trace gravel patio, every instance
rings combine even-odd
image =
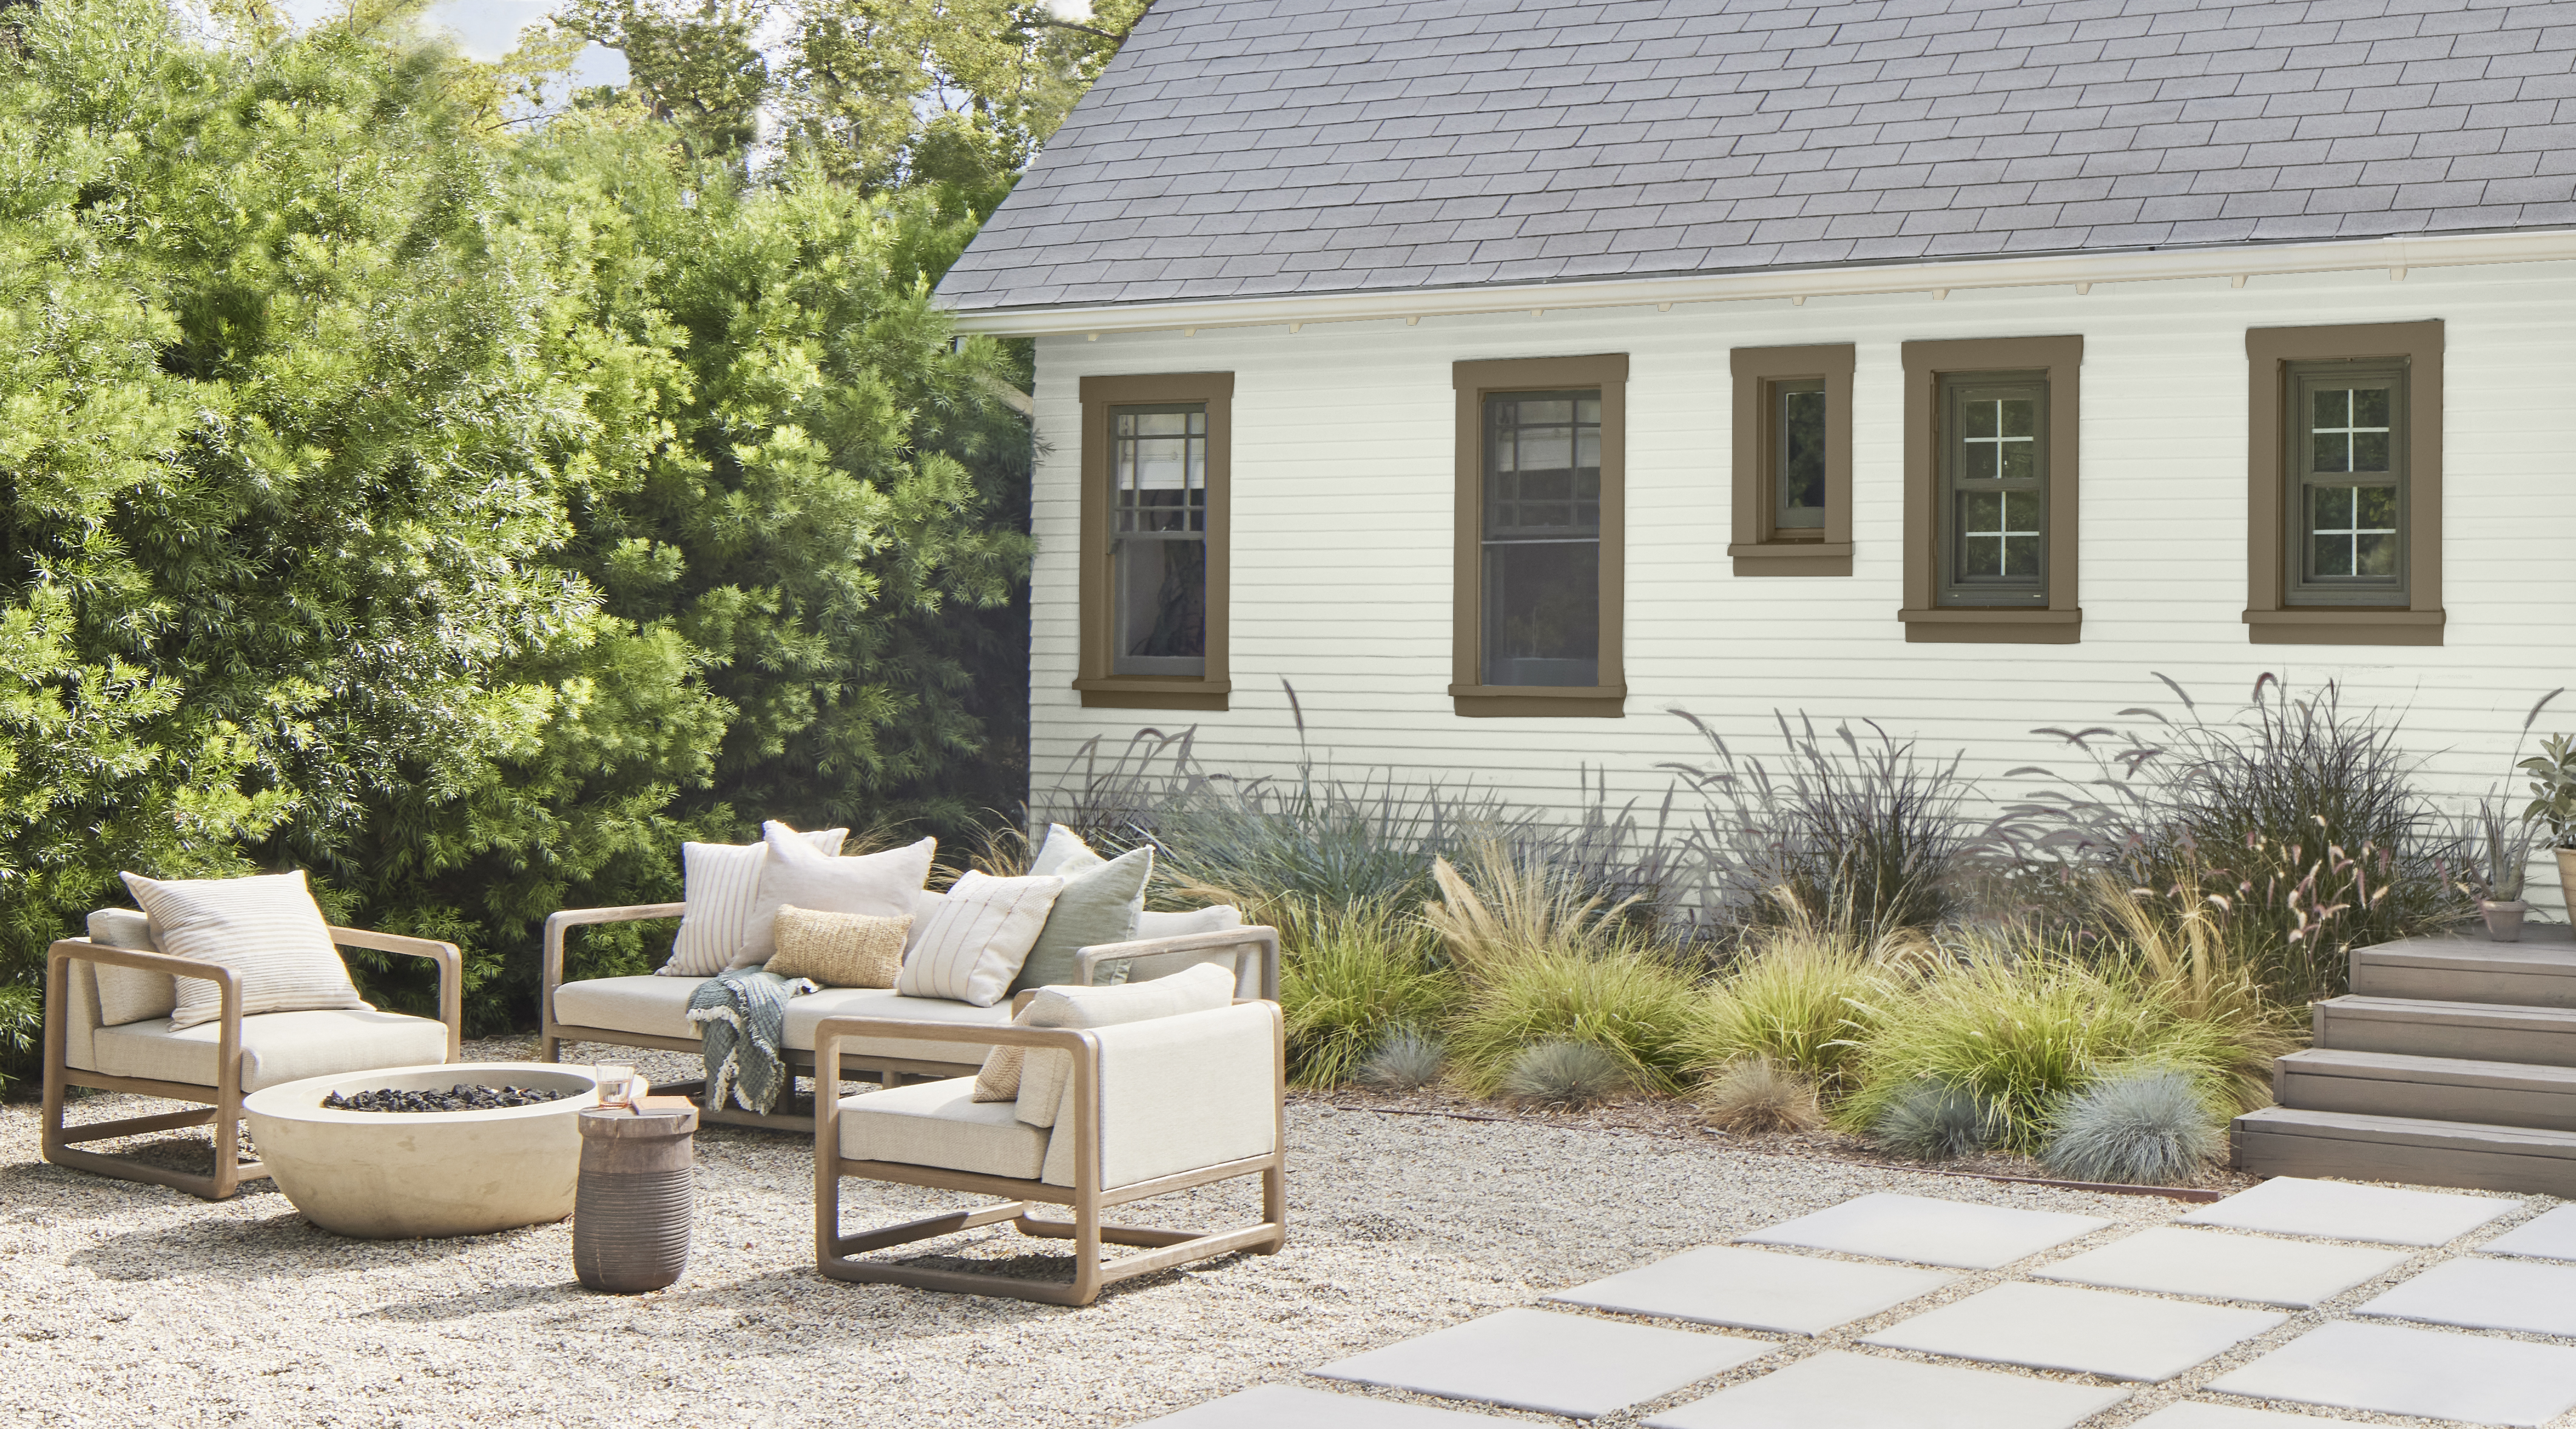
[[[458,1241],[360,1243],[311,1229],[265,1181],[225,1204],[42,1165],[33,1107],[0,1110],[0,1329],[15,1351],[0,1410],[13,1423],[68,1424],[149,1416],[173,1424],[401,1425],[702,1423],[1010,1426],[1131,1424],[1265,1382],[1307,1382],[1301,1371],[1868,1193],[1882,1191],[2111,1217],[2110,1239],[2193,1209],[2173,1200],[2010,1185],[1749,1151],[1712,1137],[1354,1111],[1303,1098],[1290,1108],[1292,1239],[1282,1255],[1239,1257],[1114,1288],[1095,1308],[1075,1310],[826,1281],[811,1270],[810,1149],[795,1136],[714,1128],[699,1135],[700,1207],[689,1274],[672,1290],[628,1299],[583,1293],[571,1277],[568,1224]],[[942,1203],[929,1193],[853,1185],[851,1218],[901,1219]],[[2097,1423],[2132,1423],[2224,1369],[2234,1357],[2170,1384],[2150,1386]],[[943,1254],[1018,1257],[1037,1244],[997,1227],[935,1244]],[[468,1056],[524,1055],[515,1043],[484,1043]],[[1951,1293],[1968,1294],[1993,1278],[1969,1275]]]

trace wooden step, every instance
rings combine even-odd
[[[2238,1116],[2233,1127],[2233,1155],[2238,1168],[2263,1176],[2329,1177],[2576,1197],[2576,1132],[2272,1107]]]
[[[2349,995],[2313,1004],[2314,1046],[2336,1050],[2386,1053],[2424,1057],[2576,1067],[2576,1010],[2523,1006]]]
[[[2353,950],[2350,955],[2350,992],[2362,996],[2576,1009],[2576,929],[2556,924],[2525,927],[2521,942],[2501,943],[2488,940],[2483,931],[2430,935]]]
[[[2328,1049],[2309,1049],[2284,1056],[2275,1064],[2275,1101],[2287,1108],[2576,1132],[2576,1068]]]

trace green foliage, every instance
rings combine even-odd
[[[1347,1082],[1397,1034],[1439,1025],[1460,998],[1456,977],[1433,964],[1429,937],[1379,908],[1326,908],[1308,904],[1279,920],[1283,936],[1282,1001],[1292,1078],[1302,1085],[1330,1087]]]
[[[2233,1086],[2244,1061],[2245,1029],[2233,1023],[2189,1018],[2143,979],[2121,968],[2097,969],[2046,947],[1995,949],[1944,969],[1882,1007],[1883,1021],[1861,1052],[1858,1089],[1836,1108],[1835,1120],[1849,1130],[1872,1133],[1895,1103],[1924,1083],[1968,1094],[1995,1119],[1994,1140],[2007,1149],[2026,1154],[2038,1150],[2061,1098],[2114,1068],[2145,1063],[2171,1068],[2213,1087]]]
[[[1703,1087],[1698,1098],[1707,1124],[1721,1131],[1738,1134],[1812,1131],[1825,1123],[1817,1084],[1759,1053],[1720,1069]]]
[[[1705,1038],[1694,1058],[1695,1069],[1715,1074],[1752,1057],[1811,1079],[1831,1093],[1844,1089],[1844,1073],[1880,1016],[1877,1004],[1895,989],[1872,968],[1864,951],[1850,941],[1816,933],[1784,932],[1759,940],[1742,955],[1714,992]]]
[[[2041,1159],[2052,1175],[2083,1182],[2168,1185],[2186,1182],[2226,1152],[2225,1116],[2210,1106],[2202,1085],[2187,1073],[2147,1066],[2109,1074],[2068,1096],[2054,1119]]]
[[[1990,1150],[2002,1135],[2002,1121],[1993,1106],[1968,1089],[1924,1078],[1901,1086],[1878,1107],[1869,1126],[1869,1134],[1887,1149],[1918,1160],[1933,1161],[1975,1156]]]
[[[2530,776],[2529,788],[2534,797],[2524,811],[2523,820],[2544,823],[2551,831],[2553,847],[2576,848],[2576,736],[2558,734],[2544,738],[2541,754],[2523,759],[2516,766]]]
[[[473,1025],[501,1025],[533,982],[534,929],[554,907],[675,897],[680,839],[744,836],[759,818],[965,828],[982,809],[1015,804],[1023,706],[1026,430],[993,391],[1026,382],[1013,354],[984,339],[955,345],[926,292],[972,231],[975,211],[942,193],[859,194],[797,168],[755,185],[736,162],[693,161],[675,101],[593,106],[520,137],[490,122],[494,73],[406,37],[400,5],[360,10],[294,37],[245,22],[228,48],[187,33],[153,0],[66,0],[16,12],[17,44],[0,59],[0,407],[0,963],[21,981],[82,910],[111,898],[120,867],[169,877],[304,865],[334,919],[454,940],[466,949]],[[576,941],[576,972],[641,971],[669,930],[622,927]],[[371,996],[422,1008],[432,985],[409,960],[352,957]]]
[[[1696,1050],[1706,1039],[1707,997],[1688,973],[1666,958],[1636,945],[1596,951],[1559,946],[1531,948],[1477,968],[1475,983],[1451,1028],[1447,1042],[1457,1077],[1479,1096],[1496,1094],[1522,1050],[1543,1042],[1578,1042],[1598,1047],[1620,1062],[1636,1086],[1668,1095],[1683,1089]]]
[[[1415,1092],[1436,1082],[1446,1066],[1445,1046],[1436,1038],[1408,1026],[1398,1026],[1389,1031],[1359,1064],[1355,1080],[1376,1090],[1394,1093]]]

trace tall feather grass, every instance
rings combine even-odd
[[[1379,905],[1332,907],[1309,903],[1281,903],[1273,908],[1282,932],[1281,998],[1292,1081],[1305,1086],[1330,1087],[1351,1081],[1367,1058],[1398,1031],[1437,1027],[1453,1013],[1462,997],[1457,975],[1439,964],[1431,935],[1410,920]]]
[[[1805,928],[1756,938],[1712,992],[1704,1040],[1694,1053],[1693,1071],[1714,1076],[1749,1059],[1761,1059],[1811,1080],[1828,1095],[1845,1090],[1845,1072],[1882,1016],[1880,1007],[1894,991],[1885,972],[1873,968],[1867,949],[1855,940]]]

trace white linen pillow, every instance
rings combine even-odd
[[[687,842],[683,844],[685,910],[668,961],[655,972],[663,976],[710,977],[725,969],[743,944],[758,892],[760,875],[771,854],[765,841],[741,846]],[[837,855],[848,831],[839,828],[798,835],[824,855]]]
[[[792,906],[811,911],[889,918],[914,916],[914,897],[925,885],[937,847],[936,838],[925,838],[905,847],[852,857],[838,857],[815,850],[803,836],[773,820],[762,826],[768,858],[760,867],[756,892],[744,925],[742,942],[725,967],[740,968],[765,964],[775,952],[775,919],[779,907]]]
[[[947,999],[987,1008],[1004,997],[1041,931],[1064,880],[1052,877],[995,878],[970,870],[953,884],[908,954],[895,990],[902,995]]]
[[[1027,871],[1034,876],[1071,876],[1108,861],[1091,849],[1079,835],[1061,824],[1050,824],[1048,832]]]
[[[1028,1026],[1090,1029],[1231,1006],[1236,982],[1230,969],[1200,963],[1172,976],[1139,983],[1105,987],[1053,986],[1039,989],[1021,1015]],[[1019,1074],[1015,1116],[1021,1123],[1042,1128],[1055,1125],[1071,1092],[1073,1055],[1056,1049],[1026,1048]]]
[[[129,872],[120,875],[150,922],[151,941],[164,953],[230,967],[240,975],[242,1016],[289,1011],[370,1009],[354,988],[301,870],[287,874],[204,880],[156,880]],[[209,978],[178,978],[170,1023],[173,1031],[218,1019],[222,1008],[218,984]]]
[[[115,1026],[171,1016],[178,996],[174,977],[168,973],[92,963],[100,1005],[100,1026]],[[87,933],[94,944],[134,951],[159,952],[151,938],[148,916],[137,910],[106,908],[93,911],[87,918]]]

